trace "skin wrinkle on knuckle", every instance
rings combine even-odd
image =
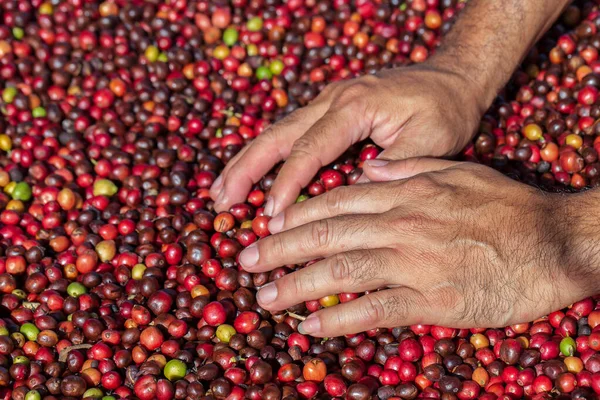
[[[404,182],[400,180],[396,180],[388,182],[377,182],[372,185],[377,185],[378,189],[379,196],[377,196],[383,200],[381,201],[387,201],[389,209],[387,212],[392,213],[396,207],[400,207],[405,204],[407,199],[411,199],[414,197],[413,194],[404,190]],[[368,195],[372,192],[367,190],[366,195]]]
[[[370,185],[370,187],[366,188],[360,192],[353,195],[353,202],[360,203],[366,201],[372,197],[376,198],[377,202],[385,206],[386,212],[388,212],[401,204],[406,199],[406,195],[399,189],[398,181],[392,181],[390,182],[376,182]]]
[[[447,318],[450,325],[458,323],[459,321],[463,321],[462,317],[466,307],[466,301],[464,296],[453,286],[442,288],[441,292],[437,293],[437,299],[436,304],[442,304],[444,309],[448,310]]]
[[[386,327],[390,327],[405,324],[410,317],[411,313],[415,314],[424,309],[415,301],[418,296],[418,292],[409,288],[403,288],[402,290],[388,294],[383,302],[383,308],[387,313],[383,320]]]
[[[376,295],[368,295],[364,297],[366,303],[361,311],[362,315],[360,320],[364,320],[370,326],[382,327],[380,326],[387,324],[388,310],[385,308],[389,305],[392,305],[393,312],[402,312],[399,306],[400,300],[393,295],[388,295],[394,299],[389,299],[384,303],[380,297]]]
[[[350,280],[352,275],[351,270],[352,266],[350,261],[345,253],[339,253],[332,257],[332,261],[330,264],[331,275],[335,282],[339,282],[343,286],[351,286]]]
[[[376,216],[374,223],[383,228],[382,231],[388,233],[383,237],[392,238],[391,242],[387,244],[386,248],[397,250],[401,252],[405,251],[405,243],[400,239],[407,236],[407,232],[403,229],[402,224],[404,220],[404,215],[398,215],[397,210],[392,210],[390,211]]]
[[[434,299],[433,302],[435,304],[440,304],[444,309],[449,310],[455,310],[460,307],[463,297],[455,285],[451,282],[447,281],[443,281],[431,287],[430,291],[426,295],[426,299]]]
[[[360,251],[356,252],[353,252],[351,257],[353,258],[352,263],[355,267],[351,269],[352,285],[358,285],[377,280],[381,281],[382,287],[385,283],[385,279],[382,279],[383,274],[386,267],[383,259],[378,251]]]
[[[387,228],[386,230],[390,236],[395,237],[396,239],[408,236],[415,236],[422,240],[423,235],[427,237],[432,224],[430,218],[423,212],[416,209],[416,205],[412,210],[402,210],[399,216],[397,211],[395,212],[382,214],[383,218],[381,224]]]
[[[310,233],[310,242],[306,244],[310,247],[316,246],[317,248],[322,249],[327,248],[332,242],[332,235],[331,222],[328,220],[321,220],[311,224]]]
[[[405,190],[421,196],[429,196],[437,185],[437,182],[433,176],[433,173],[421,173],[410,178],[404,181],[405,185]]]
[[[342,90],[337,97],[333,100],[331,109],[338,110],[345,110],[353,113],[362,110],[366,104],[365,100],[366,98],[365,94],[369,93],[372,87],[363,82],[357,81]]]
[[[331,275],[335,283],[340,287],[340,291],[345,292],[355,290],[356,287],[368,282],[372,283],[375,280],[382,280],[382,286],[385,282],[381,279],[377,278],[378,274],[375,269],[380,263],[375,262],[377,257],[375,252],[367,251],[353,251],[355,252],[339,253],[332,257],[331,262],[329,266]]]
[[[296,226],[303,225],[306,221],[310,221],[314,214],[315,210],[312,204],[309,199],[309,201],[303,202],[294,207],[293,206],[285,210],[284,209],[285,220],[285,224],[291,226]]]
[[[324,100],[330,96],[331,96],[342,87],[343,84],[346,84],[346,82],[334,82],[329,84],[328,84],[317,97],[315,100],[316,101],[320,100]]]
[[[330,217],[344,212],[344,211],[349,209],[348,203],[353,198],[349,194],[347,187],[337,187],[324,195],[325,214]]]
[[[415,212],[410,214],[409,216],[405,217],[403,224],[404,229],[409,232],[415,234],[419,234],[427,230],[431,225],[429,217],[424,214],[419,212]]]
[[[318,149],[318,143],[315,143],[314,136],[310,136],[305,134],[296,140],[293,145],[291,151],[288,161],[291,160],[298,162],[301,162],[308,159],[309,160],[317,161],[319,165],[319,168],[322,168],[322,164],[318,157],[314,154],[319,154]]]

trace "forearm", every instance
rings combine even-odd
[[[515,69],[532,46],[552,24],[556,20],[570,0],[471,0],[462,12],[456,23],[434,56],[429,60],[433,63],[440,63],[454,72],[461,74],[473,84],[473,89],[479,97],[478,101],[482,113],[487,109],[499,91],[507,82]]]
[[[563,241],[562,250],[562,267],[570,280],[580,287],[582,296],[588,296],[600,294],[600,190],[596,189],[577,194],[561,195],[556,199],[557,211],[557,224],[560,228],[557,238]]]

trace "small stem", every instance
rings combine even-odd
[[[59,355],[59,361],[62,362],[66,362],[67,357],[69,352],[73,350],[84,349],[88,349],[92,347],[92,345],[90,344],[78,344],[80,345],[75,345],[67,347],[62,350],[61,351]]]
[[[305,317],[295,313],[289,312],[288,311],[288,315],[292,317],[293,318],[297,319],[301,321],[303,321],[307,318]]]
[[[24,302],[23,303],[23,307],[30,310],[35,311],[40,305],[40,303],[38,302],[30,302],[26,301]]]

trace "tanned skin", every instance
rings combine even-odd
[[[372,291],[359,299],[312,313],[300,326],[301,332],[323,337],[353,333],[377,327],[389,327],[422,323],[458,327],[498,327],[528,321],[600,291],[600,232],[597,219],[600,193],[594,191],[573,195],[549,194],[513,181],[485,166],[426,158],[456,155],[471,139],[481,117],[529,49],[566,7],[568,0],[471,0],[436,54],[422,64],[332,84],[310,104],[270,127],[231,161],[211,189],[217,211],[227,210],[232,204],[244,201],[253,184],[281,161],[285,161],[269,193],[264,213],[274,218],[268,223],[272,235],[246,248],[239,257],[242,268],[252,272],[268,271],[280,266],[317,259],[321,260],[260,289],[256,299],[266,310],[282,310],[300,302],[342,292],[354,293]],[[376,160],[365,161],[360,184],[338,188],[321,196],[294,205],[298,195],[320,169],[340,156],[349,146],[368,137],[385,149]]]

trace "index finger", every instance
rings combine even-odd
[[[265,214],[270,215],[276,215],[288,206],[293,204],[303,187],[305,187],[322,167],[333,161],[352,145],[362,139],[368,131],[363,113],[357,113],[356,107],[349,106],[339,109],[329,109],[322,118],[315,123],[306,133],[295,142],[290,154],[280,171],[270,190],[271,201],[265,206]]]
[[[368,215],[350,215],[313,222],[275,235],[266,237],[254,243],[242,251],[239,257],[239,261],[243,268],[251,272],[261,272],[271,270],[282,265],[301,263],[321,257],[328,257],[338,253],[355,250],[383,248],[386,244],[386,235],[380,231],[382,224],[378,224],[375,220],[378,216]]]
[[[233,204],[244,201],[253,184],[258,181],[277,163],[289,155],[293,142],[310,126],[310,121],[319,117],[321,112],[319,104],[299,110],[271,126],[240,152],[239,156],[234,159],[228,164],[223,172],[211,189],[211,195],[215,200],[215,210],[220,211],[226,210]]]
[[[396,288],[380,290],[343,304],[325,308],[310,315],[299,325],[299,332],[317,337],[330,337],[356,333],[377,328],[389,328],[423,323],[436,324],[441,320],[440,316],[441,310],[432,308],[419,292],[408,287],[400,287]]]

